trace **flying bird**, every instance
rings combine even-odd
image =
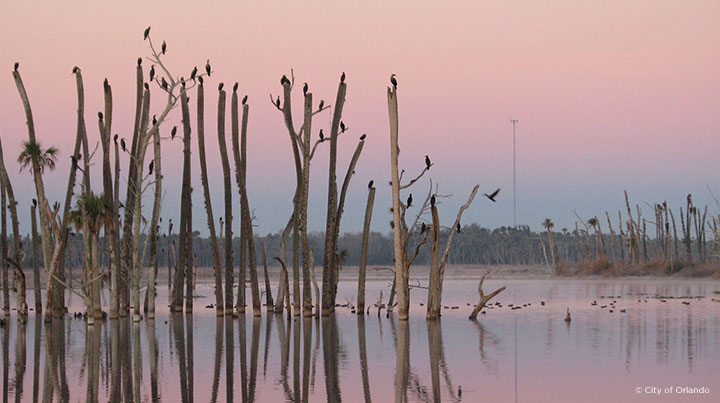
[[[190,77],[190,79],[195,79],[195,78],[197,74],[197,66],[195,66],[192,71]]]
[[[127,152],[125,139],[123,138],[121,138],[120,145],[121,143],[121,148],[123,152]]]
[[[374,181],[375,180],[370,180],[368,184],[368,187],[369,189],[373,187]]]
[[[308,90],[308,84],[306,83],[304,83],[303,89],[303,93],[306,97]]]
[[[430,160],[428,155],[425,155],[425,158],[426,170],[429,170],[432,164],[431,165],[431,160]]]
[[[154,65],[152,65],[149,73],[150,81],[153,81],[155,74],[155,72]]]
[[[167,46],[165,41],[164,40],[161,46],[161,52],[163,55],[167,52],[166,51]]]
[[[239,84],[240,83],[236,82],[233,87],[233,93],[236,93],[239,86]]]
[[[207,76],[211,76],[211,66],[209,62],[209,60],[208,58],[205,67],[206,73],[209,75]]]
[[[397,88],[398,82],[397,84],[396,76],[395,74],[391,74],[390,80],[392,85],[393,85],[393,90],[396,90]]]
[[[144,34],[144,40],[147,40],[148,37],[150,32],[151,27],[149,26],[145,29]]]
[[[148,175],[152,175],[154,167],[154,160],[153,160],[149,163],[148,170],[149,171]]]
[[[283,75],[280,80],[281,86],[283,86],[287,83],[289,86],[290,84],[290,82],[286,75]]]
[[[245,95],[242,100],[242,105],[245,105],[247,101],[248,97],[249,96]]]
[[[407,200],[407,208],[411,207],[413,199],[412,197],[412,193],[411,192]]]
[[[490,194],[485,193],[484,195],[490,200],[494,202],[496,202],[495,198],[498,194],[500,190],[500,188],[497,189],[497,190]]]
[[[174,140],[175,135],[176,137],[177,131],[177,126],[174,126],[171,131],[171,140]]]
[[[361,134],[360,140],[363,141],[364,141],[366,137],[366,133],[365,132],[362,136]]]
[[[345,72],[343,72],[340,78],[341,83],[344,83],[346,77]]]

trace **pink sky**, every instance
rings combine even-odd
[[[102,81],[106,76],[113,87],[115,108],[114,131],[128,138],[134,111],[134,68],[136,57],[149,55],[141,32],[150,24],[155,42],[168,41],[167,64],[176,75],[185,75],[209,58],[215,71],[206,89],[206,134],[211,170],[220,171],[215,130],[216,83],[240,83],[240,91],[250,98],[249,191],[261,234],[278,231],[290,215],[294,178],[291,148],[279,113],[269,103],[268,94],[280,92],[279,78],[293,67],[298,83],[308,82],[316,99],[334,102],[338,76],[345,71],[348,84],[344,120],[351,130],[341,142],[340,170],[343,174],[357,137],[366,131],[369,137],[355,175],[343,222],[343,231],[360,230],[368,179],[384,184],[389,179],[388,124],[385,90],[390,73],[396,73],[399,80],[401,165],[411,173],[421,169],[425,153],[436,163],[430,173],[442,192],[455,194],[445,205],[443,220],[448,222],[476,182],[483,191],[503,188],[496,205],[478,198],[464,221],[491,227],[512,224],[512,140],[510,118],[518,118],[518,223],[537,229],[545,216],[554,219],[557,228],[574,226],[573,208],[586,217],[622,208],[624,188],[637,203],[665,200],[678,207],[687,193],[694,193],[696,204],[713,204],[705,184],[720,194],[720,3],[713,1],[676,2],[672,1],[539,2],[531,1],[431,2],[315,2],[311,4],[279,2],[219,2],[210,7],[188,2],[63,3],[49,2],[5,3],[0,20],[0,64],[7,73],[0,81],[0,128],[8,167],[22,204],[34,196],[28,173],[18,174],[14,158],[27,135],[21,103],[9,71],[17,60],[34,109],[38,137],[44,145],[57,145],[62,152],[58,171],[47,175],[51,200],[62,198],[75,130],[75,89],[71,68],[80,65],[85,79],[87,123],[92,142],[98,141],[95,114],[101,107]],[[324,149],[312,162],[310,230],[324,229],[327,157]],[[177,141],[163,145],[167,191],[164,216],[177,216],[181,144]],[[388,231],[390,196],[388,186],[379,186],[374,229]],[[216,174],[211,182],[216,216],[222,215],[222,177]],[[204,222],[201,193],[197,185],[194,200],[197,226]],[[313,129],[328,128],[329,113],[318,116]],[[426,182],[413,188],[416,200],[428,190]],[[179,113],[173,113],[164,130],[179,123]],[[93,182],[101,189],[98,164]],[[198,178],[197,156],[193,155],[194,171]]]

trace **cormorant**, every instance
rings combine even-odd
[[[164,40],[161,46],[161,52],[163,55],[167,52],[166,51],[167,46],[165,41]]]
[[[364,141],[366,137],[366,133],[365,132],[362,136],[361,134],[360,140],[363,141]]]
[[[153,81],[155,74],[155,72],[154,65],[152,65],[149,73],[150,81]]]
[[[208,58],[205,67],[206,73],[209,75],[207,76],[211,76],[211,66],[209,62],[209,60]]]
[[[285,86],[284,85],[286,82],[289,86],[290,85],[290,81],[289,80],[286,76],[287,75],[283,75],[280,80],[281,86]]]
[[[341,132],[345,132],[346,131],[346,127],[343,121],[341,121],[340,124]]]
[[[245,105],[247,101],[248,97],[249,96],[245,95],[242,100],[242,105]]]
[[[426,170],[429,170],[431,166],[431,162],[428,155],[425,155],[425,158]]]
[[[197,66],[195,66],[192,71],[190,77],[190,79],[195,79],[195,78],[197,74]]]
[[[345,72],[343,72],[340,78],[341,83],[344,83],[346,77]]]
[[[200,84],[202,85],[204,81],[203,77],[202,76],[198,76],[200,77],[197,77]]]
[[[34,197],[32,200],[32,202],[34,207],[37,207],[37,201]]]
[[[434,207],[436,202],[436,200],[435,195],[432,195],[430,202],[431,203],[431,207]]]
[[[308,84],[306,83],[304,83],[303,89],[303,93],[306,97],[308,90]]]
[[[175,135],[176,137],[177,131],[177,126],[174,126],[171,131],[171,140],[174,140]]]
[[[115,134],[113,138],[114,143],[117,143],[118,135],[119,134]]]
[[[421,230],[421,234],[424,234],[427,228],[426,224],[424,223],[422,223]]]
[[[235,84],[234,82],[233,89],[233,93],[236,93],[239,86],[239,84],[237,81]]]
[[[373,187],[374,181],[375,180],[370,180],[368,184],[368,187],[369,189]]]
[[[322,110],[324,105],[324,100],[321,100],[319,104],[319,110]]]
[[[324,133],[322,129],[320,129],[319,135],[320,141],[324,141]]]
[[[107,78],[105,78],[103,84],[104,89],[107,90],[109,88],[109,84]]]
[[[121,143],[121,148],[123,152],[127,152],[125,139],[123,138],[121,138],[120,145]]]
[[[74,66],[72,70],[72,73],[77,73],[79,71],[79,67],[78,66]]]
[[[461,231],[461,224],[458,222],[456,229],[457,229],[457,233],[460,233]]]
[[[104,117],[102,112],[98,112],[98,115],[97,113],[99,120],[103,120]]]
[[[280,102],[281,104],[280,100],[279,96],[278,96],[275,103],[277,108],[280,108]]]
[[[412,193],[411,192],[407,200],[407,208],[411,207],[413,199],[412,197]]]
[[[168,84],[164,77],[162,77],[161,82],[161,87],[166,90],[168,89]]]
[[[144,32],[144,40],[147,40],[148,37],[150,32],[151,27],[149,25]]]
[[[142,58],[140,57],[138,57],[137,61],[137,65],[138,67],[142,65]]]
[[[498,194],[500,190],[500,188],[497,189],[497,190],[490,194],[485,193],[484,195],[489,199],[494,202],[496,202],[495,198]]]
[[[155,126],[157,125],[157,122],[156,115],[153,115],[152,120],[152,125]]]
[[[224,84],[223,82],[220,82],[218,86],[218,91],[222,91]]]
[[[152,160],[149,164],[148,171],[150,172],[147,174],[152,175],[154,167],[154,160]]]
[[[148,83],[144,83],[144,88],[145,90],[149,90],[149,86]]]
[[[14,65],[14,71],[17,71],[19,67],[19,62],[15,62]]]
[[[393,89],[396,90],[397,88],[398,82],[397,84],[396,76],[395,74],[391,74],[390,80],[392,85],[393,85]]]

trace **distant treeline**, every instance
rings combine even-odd
[[[526,265],[551,264],[547,231],[533,232],[527,226],[495,228],[491,230],[474,224],[463,228],[454,238],[449,259],[449,264],[474,264],[493,265],[497,264]],[[618,235],[603,234],[596,240],[596,235],[581,229],[570,231],[552,231],[558,260],[571,264],[579,264],[603,256],[613,257],[616,262],[629,257],[627,240]],[[393,244],[392,233],[371,232],[368,250],[368,265],[393,265]],[[362,233],[344,233],[339,239],[339,253],[344,265],[358,265]],[[268,265],[276,265],[272,258],[279,255],[281,237],[279,233],[256,238],[258,264],[262,264],[262,244],[266,246]],[[193,245],[199,267],[212,267],[213,261],[210,239],[194,232]],[[83,245],[81,236],[70,234],[68,259],[72,267],[80,267]],[[643,240],[643,260],[650,261],[661,256],[663,248],[660,241],[649,237]],[[316,264],[322,264],[325,233],[316,232],[308,234],[309,245],[313,250]],[[168,256],[168,236],[162,233],[159,239],[158,265],[166,267]],[[702,260],[717,258],[719,251],[717,242],[706,241]],[[699,248],[690,247],[690,260],[687,254],[687,248],[679,247],[680,261],[700,261]],[[429,265],[430,248],[425,244],[414,264]],[[22,244],[29,256],[25,261],[26,268],[32,267],[33,259],[30,240],[26,238]],[[108,267],[108,258],[105,238],[101,238],[101,266]],[[235,264],[238,265],[240,238],[233,238]],[[409,244],[414,247],[420,237],[417,231],[411,236]],[[440,233],[443,246],[448,235],[448,229]],[[291,245],[286,246],[286,256],[292,256]],[[172,241],[177,244],[177,234],[173,234]],[[679,238],[678,243],[684,245],[685,240]],[[144,264],[150,263],[146,254]],[[696,238],[689,241],[696,246]],[[141,246],[146,241],[142,237]]]

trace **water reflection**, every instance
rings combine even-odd
[[[81,318],[45,323],[31,315],[25,326],[12,318],[0,329],[3,401],[185,401],[263,402],[268,401],[420,401],[513,401],[516,392],[519,398],[548,402],[561,386],[567,400],[581,400],[591,390],[597,401],[622,401],[633,382],[681,383],[691,386],[712,385],[720,364],[720,305],[707,299],[679,300],[637,302],[631,291],[699,294],[700,287],[647,287],[627,286],[617,283],[600,285],[582,283],[569,291],[555,285],[517,291],[524,283],[508,288],[507,303],[517,303],[517,295],[534,294],[533,304],[517,311],[496,307],[474,321],[466,320],[467,312],[446,310],[441,320],[426,322],[424,316],[411,314],[410,321],[398,321],[396,316],[354,315],[340,308],[335,315],[322,319],[271,315],[258,318],[248,315],[216,317],[213,310],[195,312],[191,315],[159,311],[156,320],[135,324],[128,318],[98,322],[89,328]],[[618,295],[616,313],[590,305],[591,300],[610,294]],[[450,281],[448,305],[466,299]],[[563,320],[566,306],[570,307],[573,319],[569,326]],[[615,387],[598,389],[596,379]],[[548,303],[544,306],[534,303],[541,298]]]

